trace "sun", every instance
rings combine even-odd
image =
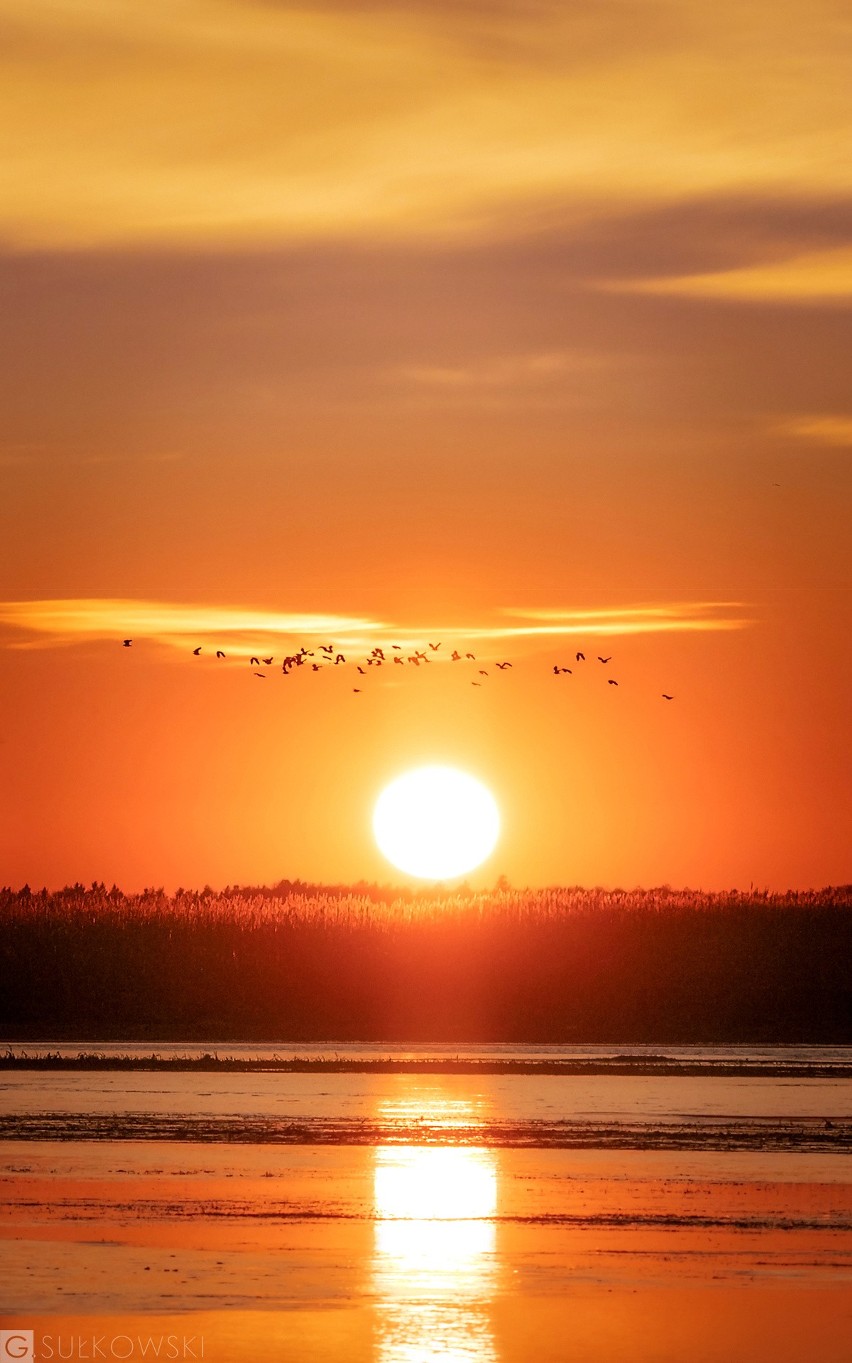
[[[471,775],[451,767],[430,765],[404,773],[384,789],[375,806],[373,818],[374,835],[380,851],[397,869],[419,878],[433,880],[451,879],[473,870],[490,856],[496,845],[500,830],[500,815],[494,798],[484,785]]]

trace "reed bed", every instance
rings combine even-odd
[[[568,888],[410,891],[376,885],[318,886],[285,880],[272,887],[253,886],[199,891],[148,889],[132,896],[101,884],[69,886],[60,891],[0,890],[0,1030],[7,1039],[66,1038],[395,1041],[852,1042],[852,886],[778,894],[752,890],[709,894],[663,887],[643,891]]]

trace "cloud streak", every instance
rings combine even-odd
[[[846,305],[852,295],[852,247],[842,247],[834,250],[806,253],[787,260],[729,270],[681,276],[623,281],[602,286],[612,291],[764,303]]]
[[[833,448],[852,448],[852,416],[827,414],[796,417],[777,423],[774,429],[780,434],[791,436],[821,446]]]
[[[743,603],[672,603],[579,610],[505,610],[502,619],[468,626],[420,626],[342,614],[308,614],[124,599],[95,598],[0,602],[0,626],[7,629],[6,648],[65,647],[69,645],[131,637],[185,650],[189,644],[216,644],[240,653],[275,647],[289,651],[303,644],[330,642],[352,648],[398,641],[407,646],[438,636],[451,643],[464,640],[528,642],[531,646],[548,638],[576,636],[618,636],[659,633],[738,630],[754,623],[743,615]]]

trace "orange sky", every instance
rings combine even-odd
[[[305,879],[398,879],[372,845],[369,814],[381,784],[414,762],[455,762],[483,778],[501,803],[505,836],[477,882],[566,883],[808,886],[849,880],[849,565],[852,243],[848,6],[823,1],[400,0],[354,6],[319,0],[0,0],[0,699],[0,883],[116,880],[125,887]],[[491,674],[477,690],[453,663],[372,673],[359,697],[351,673],[254,679],[246,656],[335,640],[353,652],[428,638],[468,643]],[[568,678],[550,672],[580,647],[591,661]],[[604,685],[603,650],[619,688]]]

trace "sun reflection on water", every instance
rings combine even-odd
[[[498,1363],[488,1308],[496,1288],[495,1215],[497,1207],[497,1173],[494,1152],[482,1147],[401,1145],[378,1148],[375,1153],[374,1186],[375,1237],[372,1276],[378,1311],[378,1358],[381,1363],[425,1363],[439,1358],[447,1363]],[[476,1126],[476,1113],[470,1105],[449,1102],[430,1092],[382,1109],[381,1118],[401,1121],[415,1112],[430,1127]]]

